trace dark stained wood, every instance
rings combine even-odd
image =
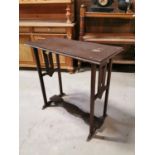
[[[100,98],[101,100],[104,91],[108,88],[107,87],[105,84],[106,74],[107,67],[107,63],[105,66],[99,66],[99,70],[98,81],[98,90],[96,95],[95,96],[96,98]]]
[[[90,111],[91,115],[90,116],[90,128],[89,131],[90,129],[89,134],[87,141],[88,139],[89,141],[95,132],[94,119],[94,112],[95,98],[95,90],[96,76],[96,65],[92,64],[91,67],[91,87],[90,91],[91,89],[90,94]]]
[[[61,96],[63,96],[64,95],[62,85],[61,73],[60,68],[60,59],[58,54],[56,54],[56,58],[58,71],[59,87],[60,95]]]
[[[25,43],[33,47],[51,51],[54,53],[59,54],[70,57],[75,58],[78,60],[82,60],[88,62],[98,64],[102,64],[108,59],[109,59],[114,56],[123,51],[123,49],[122,47],[114,46],[104,45],[93,43],[79,41],[63,39],[59,38],[51,38],[49,39],[41,40],[30,42],[32,41]]]
[[[54,71],[54,66],[52,53],[48,53],[45,51],[43,51],[43,56],[45,64],[45,69],[48,75],[51,76],[52,76],[54,72],[53,69]]]
[[[61,97],[66,94],[63,93],[61,76],[60,71],[60,64],[59,55],[66,55],[75,59],[80,60],[78,59],[91,63],[91,74],[90,95],[90,106],[89,127],[89,134],[87,140],[91,140],[95,134],[97,129],[101,127],[102,123],[103,124],[106,117],[109,90],[111,74],[112,66],[112,58],[117,54],[123,50],[123,48],[121,47],[112,46],[104,45],[93,43],[78,41],[63,39],[57,38],[55,38],[51,39],[47,39],[39,41],[29,42],[26,43],[33,48],[36,60],[41,87],[44,100],[44,104],[43,109],[50,107],[60,106],[65,107],[64,103],[66,104],[62,98]],[[53,73],[57,70],[58,72],[58,76],[60,93],[61,94],[52,96],[48,102],[47,100],[46,93],[44,83],[43,76],[47,75],[51,76],[54,74],[49,75],[49,69],[53,70]],[[95,124],[97,123],[94,115],[95,107],[95,100],[98,98],[102,99],[101,98],[104,91],[106,91],[105,93],[105,97],[103,114],[102,118],[100,118],[99,124]],[[42,73],[40,62],[38,49],[42,48],[41,52],[47,53],[48,55],[43,55],[46,62],[47,60],[46,64],[47,68],[45,73]],[[49,68],[48,56],[49,54],[53,53],[57,54],[56,55],[57,64],[57,68],[56,70],[52,67],[54,66],[52,64]],[[97,65],[99,65],[99,70],[98,87],[97,94],[95,89],[96,83],[96,71]],[[76,110],[80,111],[79,110],[78,108],[74,108],[74,109],[77,114]],[[108,66],[108,71],[106,74],[107,64]],[[106,80],[107,82],[105,83]],[[107,80],[106,79],[107,76]]]
[[[106,115],[108,102],[109,93],[110,81],[111,77],[112,63],[112,58],[109,62],[108,67],[108,72],[106,85],[107,87],[105,94],[104,108],[103,113],[103,120],[105,118],[107,114]]]
[[[34,48],[34,53],[37,66],[38,73],[40,82],[40,84],[43,96],[44,102],[43,108],[47,106],[48,102],[47,103],[47,98],[45,88],[44,82],[42,74],[41,66],[39,57],[38,50],[37,48]]]

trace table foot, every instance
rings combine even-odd
[[[43,110],[48,107],[53,107],[60,106],[64,101],[61,97],[62,95],[55,95],[51,97],[50,96],[50,101],[46,102],[48,103],[42,107]],[[66,94],[62,94],[64,95]]]
[[[95,125],[94,123],[95,126],[94,131],[88,135],[87,140],[88,141],[90,141],[93,137],[97,131],[99,129],[100,129],[103,124],[104,124],[106,116],[105,117],[99,118],[94,118],[95,120]]]
[[[96,130],[93,131],[93,132],[88,135],[87,140],[88,141],[90,141],[93,137],[95,134]]]
[[[42,107],[42,111],[43,110],[51,105],[45,105]]]
[[[59,97],[62,97],[67,95],[64,93],[60,94]]]
[[[65,95],[66,94],[61,94],[63,95],[55,95],[51,97],[50,96],[50,100],[51,104],[53,102],[56,104],[64,101],[61,97]]]

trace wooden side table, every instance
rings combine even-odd
[[[63,102],[63,98],[61,98],[65,95],[63,91],[62,84],[60,68],[60,64],[59,55],[67,56],[78,60],[87,62],[91,64],[91,77],[90,100],[90,113],[89,124],[90,128],[89,133],[87,140],[91,139],[95,133],[96,129],[94,118],[94,109],[95,101],[97,98],[101,99],[103,94],[103,92],[105,92],[105,96],[103,114],[100,125],[98,128],[102,125],[106,117],[107,108],[109,91],[110,82],[112,66],[112,58],[123,50],[123,48],[121,47],[112,46],[108,45],[104,45],[93,43],[78,41],[64,39],[58,38],[52,38],[50,39],[49,39],[34,41],[27,42],[26,44],[32,47],[34,52],[35,57],[42,91],[44,102],[43,109],[52,105],[55,106],[58,104],[64,104]],[[59,95],[55,95],[51,97],[49,101],[47,99],[46,94],[43,77],[46,75],[52,76],[55,71],[59,72],[58,73],[59,87],[60,93]],[[38,51],[42,52],[44,58],[46,70],[43,74],[42,70]],[[57,65],[56,70],[53,66],[52,52],[56,54]],[[97,90],[95,90],[96,78],[96,73],[97,65],[99,68],[98,85]],[[38,50],[38,49],[42,49],[43,50]]]

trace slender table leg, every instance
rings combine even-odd
[[[81,62],[82,61],[78,60],[78,65],[77,70],[79,73],[81,66]]]
[[[59,84],[60,96],[64,96],[66,94],[63,93],[62,82],[61,76],[60,65],[60,61],[59,56],[60,55],[56,54],[56,59],[57,63],[58,73]]]
[[[41,88],[44,101],[43,109],[48,106],[47,98],[46,95],[44,83],[43,78],[43,74],[42,76],[40,61],[38,53],[38,49],[37,48],[33,48],[36,62],[37,66],[38,73],[40,81]]]
[[[96,74],[96,66],[97,65],[93,64],[91,66],[91,85],[90,100],[90,126],[89,124],[90,128],[89,135],[87,139],[89,141],[91,139],[95,132],[94,119],[94,111],[95,97],[95,88]]]
[[[110,59],[108,66],[108,71],[107,82],[106,86],[107,84],[107,87],[105,95],[104,107],[103,114],[103,120],[105,118],[107,114],[105,113],[107,113],[107,109],[108,99],[109,93],[110,81],[111,77],[112,65],[112,59]]]

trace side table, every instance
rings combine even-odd
[[[107,108],[109,91],[110,81],[111,77],[112,63],[112,58],[119,53],[123,51],[122,47],[106,45],[94,43],[86,42],[56,38],[49,38],[51,39],[40,40],[27,42],[26,44],[32,47],[34,52],[35,57],[42,91],[44,102],[43,109],[50,106],[57,106],[55,105],[60,104],[63,102],[63,98],[61,98],[65,95],[63,91],[61,75],[59,55],[67,56],[78,60],[87,62],[91,64],[91,72],[90,103],[90,107],[89,130],[89,134],[87,140],[90,140],[93,136],[94,135],[97,128],[95,127],[94,114],[95,101],[97,98],[101,99],[104,92],[105,92],[105,97],[103,110],[103,114],[101,122],[101,126],[103,124],[106,117]],[[55,71],[59,72],[58,73],[59,87],[60,93],[59,95],[55,95],[50,98],[50,100],[47,100],[44,82],[43,77],[46,75],[52,76]],[[41,68],[40,59],[38,53],[38,49],[42,52],[45,63],[45,72],[43,73]],[[97,90],[95,90],[96,78],[96,72],[98,66],[99,68],[98,85]],[[54,68],[53,62],[52,53],[56,53],[57,68]]]

